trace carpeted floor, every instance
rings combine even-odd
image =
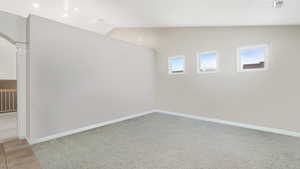
[[[296,138],[229,126],[161,114],[156,113],[149,115],[107,126],[86,132],[66,137],[34,146],[34,151],[41,163],[44,169],[300,169],[300,139]]]

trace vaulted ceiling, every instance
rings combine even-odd
[[[119,27],[170,27],[193,26],[232,26],[236,25],[240,26],[247,25],[293,25],[300,24],[300,0],[284,0],[284,6],[281,8],[273,8],[273,0],[0,0],[0,10],[23,16],[27,16],[30,14],[34,14],[71,25],[103,34],[108,33],[112,28]]]

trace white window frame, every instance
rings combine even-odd
[[[196,62],[197,66],[196,66],[197,68],[197,73],[200,74],[204,74],[217,73],[219,70],[219,55],[217,51],[208,51],[206,52],[198,52],[196,56],[197,64]],[[211,71],[205,72],[200,71],[201,61],[200,57],[201,55],[205,55],[208,54],[216,54],[216,69],[215,71]]]
[[[181,75],[186,73],[186,57],[183,55],[177,55],[179,56],[168,57],[168,74],[171,75]],[[184,62],[183,68],[183,72],[181,72],[175,73],[177,72],[172,72],[171,67],[171,62],[173,59],[177,59],[178,58],[183,58]]]
[[[269,50],[269,45],[265,44],[260,44],[262,45],[258,45],[246,46],[237,48],[237,72],[246,72],[261,71],[265,71],[269,69],[269,59],[270,55]],[[250,69],[243,69],[241,63],[240,55],[240,51],[243,50],[255,49],[256,48],[265,48],[264,68]]]

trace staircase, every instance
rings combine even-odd
[[[27,142],[26,140],[20,140],[16,139],[11,141],[0,144],[0,169],[42,169],[30,146]]]

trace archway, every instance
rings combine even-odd
[[[17,90],[18,95],[17,100],[17,136],[22,139],[28,137],[26,127],[27,129],[26,122],[26,114],[27,116],[26,109],[26,55],[27,47],[25,43],[21,43],[17,42],[8,36],[2,33],[0,33],[0,37],[6,40],[16,47],[16,70]]]

